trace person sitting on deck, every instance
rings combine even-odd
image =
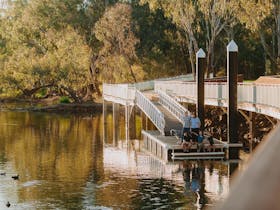
[[[191,117],[188,111],[186,111],[184,116],[182,120],[183,120],[183,127],[181,133],[181,142],[183,142],[185,132],[189,132],[188,133],[190,132],[191,122]]]
[[[183,152],[189,152],[190,149],[193,143],[192,138],[189,132],[185,132],[184,135],[183,143],[182,144]]]
[[[201,150],[205,151],[204,146],[204,142],[203,144],[204,137],[202,131],[199,131],[199,133],[197,137],[197,152],[200,152]]]
[[[215,152],[215,147],[214,143],[213,134],[211,131],[210,133],[207,139],[208,139],[209,145],[207,148],[208,152],[212,152],[211,151]]]
[[[194,112],[190,120],[191,127],[191,131],[196,133],[197,134],[198,134],[200,129],[201,123],[200,119],[198,118],[195,112]]]

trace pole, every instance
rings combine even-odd
[[[196,54],[196,78],[197,94],[197,98],[196,109],[197,115],[199,118],[201,122],[201,126],[202,132],[204,129],[205,112],[204,107],[205,102],[204,99],[204,77],[206,58],[205,52],[200,48],[198,52]]]
[[[234,41],[233,40],[228,44],[227,49],[227,75],[228,95],[228,99],[227,120],[227,140],[229,145],[228,158],[229,159],[238,159],[239,157],[239,148],[235,147],[234,148],[234,144],[238,143],[238,116],[237,101],[237,97],[238,65],[238,47]]]
[[[103,99],[103,142],[106,142],[107,138],[107,120],[106,122],[107,114],[107,104],[106,100]]]
[[[117,146],[118,137],[119,131],[118,132],[119,126],[119,104],[115,103],[113,103],[113,140],[114,146]]]

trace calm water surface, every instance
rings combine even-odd
[[[213,205],[225,197],[229,190],[230,182],[230,175],[234,169],[243,170],[244,164],[229,163],[218,161],[186,161],[163,163],[141,150],[142,140],[125,140],[124,117],[119,118],[118,138],[113,138],[112,115],[108,114],[106,135],[103,139],[103,122],[101,114],[91,116],[63,115],[39,113],[17,112],[0,112],[0,172],[6,172],[6,176],[0,175],[0,209],[6,209],[5,205],[8,200],[11,204],[10,209],[151,209],[204,209]],[[136,139],[140,139],[141,123],[138,115],[136,127]],[[20,176],[19,180],[14,180],[10,177],[17,174]]]

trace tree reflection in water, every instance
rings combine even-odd
[[[107,138],[103,137],[102,114],[91,117],[37,113],[17,112],[0,112],[0,172],[7,172],[7,176],[0,176],[0,210],[8,200],[19,209],[103,209],[107,208],[120,209],[189,209],[200,209],[213,204],[225,196],[228,191],[229,175],[239,165],[227,164],[220,161],[185,161],[164,163],[160,160],[141,150],[139,118],[136,118],[136,126],[139,137],[135,140],[127,140],[124,135],[125,125],[124,116],[120,117],[117,137],[114,142],[112,129],[110,128],[112,117],[108,113],[108,121]],[[13,174],[20,174],[20,180],[14,182],[10,180]]]

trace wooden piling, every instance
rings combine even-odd
[[[197,115],[201,121],[201,129],[204,130],[204,122],[205,116],[204,103],[205,105],[204,98],[204,75],[206,63],[206,56],[204,51],[200,48],[198,52],[196,54],[196,76],[197,94],[197,98],[196,109]]]
[[[228,95],[228,99],[227,120],[227,138],[229,145],[228,155],[228,159],[238,159],[239,157],[239,148],[235,147],[234,144],[238,143],[238,119],[237,98],[237,91],[238,63],[238,47],[234,41],[233,40],[228,44],[227,49],[227,75]]]

